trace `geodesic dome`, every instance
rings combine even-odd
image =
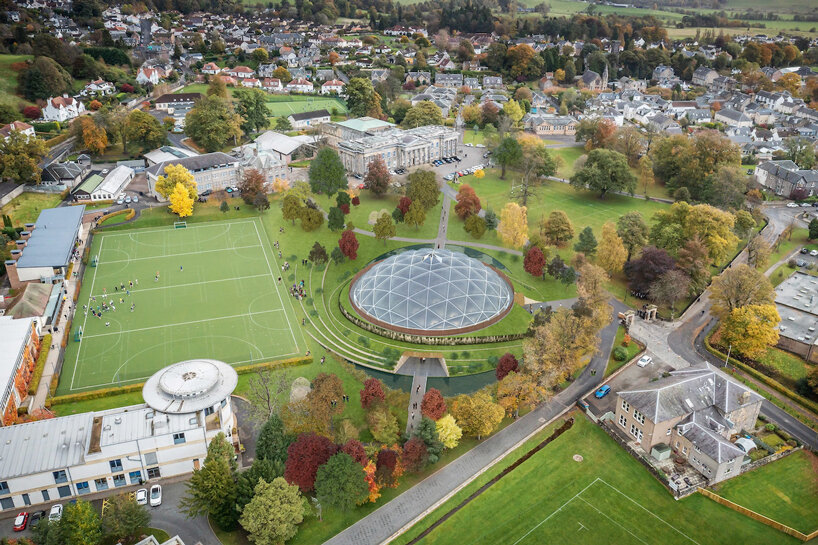
[[[350,289],[350,298],[355,307],[365,315],[385,325],[403,329],[438,332],[474,327],[497,318],[509,308],[513,301],[513,290],[510,284],[497,272],[480,261],[462,254],[444,250],[421,249],[403,252],[378,262],[356,279]]]

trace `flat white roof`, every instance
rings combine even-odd
[[[125,165],[120,165],[113,169],[105,178],[97,189],[98,192],[111,194],[115,194],[123,190],[133,177],[135,170]]]
[[[102,415],[100,439],[99,446],[104,447],[166,434],[183,432],[201,427],[195,414],[166,414],[158,412],[145,404]]]
[[[160,412],[174,414],[189,414],[215,405],[232,394],[237,384],[238,379],[236,371],[229,365],[217,360],[197,359],[176,363],[157,372],[147,380],[143,388],[143,397],[149,406]]]

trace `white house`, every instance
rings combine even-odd
[[[13,132],[18,132],[25,135],[29,138],[33,138],[36,137],[34,128],[29,124],[19,121],[15,121],[0,128],[0,135],[6,140],[8,140]]]
[[[83,96],[87,96],[91,97],[96,96],[107,96],[113,94],[115,90],[114,84],[100,79],[98,79],[87,84],[84,89],[79,93]]]
[[[287,118],[294,129],[299,129],[317,126],[326,123],[330,122],[331,118],[330,113],[325,109],[321,110],[292,114]]]
[[[86,110],[84,104],[76,99],[63,94],[63,97],[54,97],[47,100],[46,105],[42,111],[43,119],[47,121],[54,121],[63,122],[67,120],[75,118],[83,114]]]
[[[237,374],[231,366],[219,361],[202,359],[181,362],[162,369],[149,378],[142,389],[144,404],[104,411],[83,413],[0,428],[0,510],[6,511],[18,510],[26,506],[78,497],[164,478],[185,475],[200,467],[207,454],[207,445],[221,432],[230,442],[238,443],[238,435],[234,433],[235,421],[230,397],[237,383]]]
[[[212,62],[207,62],[202,68],[201,73],[211,75],[219,74],[222,70],[216,63]]]
[[[242,86],[250,88],[261,88],[261,81],[256,78],[245,78],[240,80]]]
[[[244,79],[254,77],[255,73],[252,69],[246,66],[238,66],[231,69],[226,69],[225,72],[227,74],[238,79]]]
[[[270,92],[277,93],[283,92],[284,87],[280,79],[276,78],[265,78],[262,82],[262,88],[266,91]]]
[[[297,78],[288,83],[286,88],[289,93],[312,93],[314,90],[313,84],[307,80],[303,78]]]
[[[142,85],[150,84],[155,85],[159,83],[162,79],[166,77],[165,71],[161,68],[155,67],[141,67],[138,72],[136,78],[136,82]]]
[[[338,80],[334,80],[336,79],[325,82],[321,87],[321,94],[341,94],[345,85],[343,81]]]

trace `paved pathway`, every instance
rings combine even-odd
[[[447,241],[448,216],[452,200],[450,196],[444,192],[440,219],[439,222],[438,234],[435,240],[435,248],[441,249],[444,248]]]
[[[373,545],[382,543],[424,516],[485,471],[589,392],[601,382],[618,326],[617,313],[627,308],[617,301],[612,301],[614,308],[612,323],[602,330],[599,350],[579,377],[567,389],[442,468],[426,479],[325,542],[328,545]]]
[[[413,375],[413,379],[408,408],[408,415],[406,431],[406,435],[411,435],[422,418],[421,413],[421,403],[427,387],[427,377],[425,373],[418,371]]]

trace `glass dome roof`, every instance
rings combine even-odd
[[[480,261],[462,254],[444,250],[421,249],[403,252],[378,262],[356,280],[350,290],[351,300],[358,309],[370,317],[395,327],[428,331],[442,331],[472,327],[492,319],[503,313],[513,302],[513,290],[509,283],[495,271]]]

